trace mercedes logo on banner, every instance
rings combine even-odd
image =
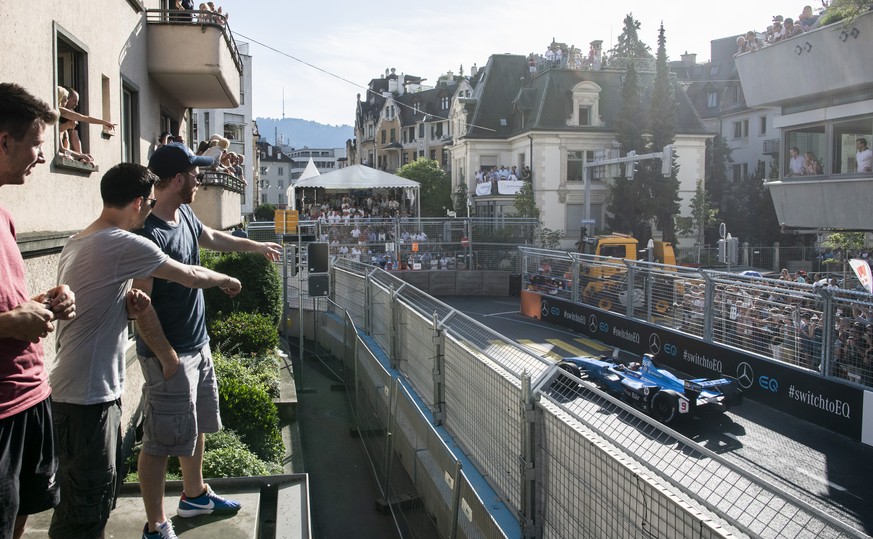
[[[589,328],[592,334],[596,334],[598,326],[598,322],[596,317],[593,313],[589,318]]]
[[[547,317],[549,313],[549,306],[547,302],[546,301],[542,301],[542,308],[541,312],[542,316]]]
[[[745,362],[741,362],[738,366],[736,371],[738,384],[744,389],[749,389],[753,385],[754,377],[753,369],[749,363]]]
[[[661,343],[659,334],[655,333],[652,333],[649,338],[649,348],[652,353],[656,355],[660,353],[661,349]]]

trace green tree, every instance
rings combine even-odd
[[[849,22],[859,15],[873,8],[873,0],[832,0],[825,13],[822,15],[820,25],[830,24],[842,20]]]
[[[674,142],[676,119],[678,108],[673,86],[669,78],[669,68],[667,63],[665,30],[662,23],[659,29],[658,46],[656,59],[656,72],[648,114],[649,128],[651,135],[651,149],[656,152],[662,150],[665,146]],[[646,162],[642,170],[643,175],[647,176],[651,186],[653,210],[657,225],[662,232],[664,241],[677,242],[674,217],[678,215],[680,210],[679,184],[676,167],[670,155],[672,174],[666,178],[661,174],[660,162],[650,160]]]
[[[540,215],[540,210],[536,205],[532,186],[532,182],[524,182],[522,186],[516,194],[513,201],[515,210],[518,217],[532,218],[539,221]],[[533,243],[534,237],[537,233],[536,226],[531,226],[523,225],[522,234],[527,242]]]
[[[645,244],[650,236],[649,220],[654,216],[649,177],[642,174],[629,181],[622,177],[614,178],[610,184],[607,223],[609,229],[615,232],[628,232]],[[624,155],[632,150],[644,154],[645,146],[644,132],[646,119],[641,102],[641,92],[638,78],[634,63],[632,60],[628,64],[621,90],[621,108],[617,124],[616,137],[621,146],[620,152]]]
[[[836,232],[830,234],[827,239],[823,242],[823,245],[833,250],[834,256],[823,261],[824,264],[841,264],[844,284],[848,271],[847,265],[849,259],[858,254],[860,250],[864,248],[866,241],[866,234],[863,232]]]
[[[608,51],[610,59],[625,58],[629,61],[635,59],[651,58],[651,48],[639,39],[638,32],[641,26],[640,22],[634,19],[632,13],[628,13],[623,22],[623,31],[618,37],[615,45],[612,49]]]
[[[763,162],[759,162],[756,171],[732,183],[727,190],[724,210],[720,213],[723,217],[729,231],[742,242],[748,241],[751,245],[766,245],[782,239],[781,230],[769,190],[765,187],[763,179],[765,166]],[[771,164],[771,178],[774,173],[778,178],[778,169]]]
[[[705,151],[705,187],[710,196],[711,205],[724,218],[728,210],[728,200],[729,188],[727,176],[728,165],[732,161],[730,148],[719,134],[707,141]],[[704,244],[714,243],[717,239],[714,235],[704,236]]]
[[[705,237],[704,233],[706,228],[714,224],[717,220],[718,214],[718,210],[712,207],[709,194],[704,188],[703,181],[698,179],[695,194],[691,201],[691,216],[680,216],[676,217],[676,227],[681,234],[688,236],[694,234],[697,242],[703,245]]]
[[[459,212],[464,211],[467,205],[468,197],[468,189],[465,181],[459,182],[459,184],[454,196],[454,211]]]
[[[256,208],[254,212],[256,219],[260,221],[272,221],[274,218],[274,213],[276,208],[273,204],[259,204]]]
[[[447,208],[452,207],[451,181],[436,160],[420,158],[415,161],[404,165],[396,171],[397,175],[417,182],[421,185],[419,194],[421,213],[421,217],[445,217]]]
[[[521,217],[539,219],[540,215],[540,210],[536,205],[531,182],[524,182],[522,186],[516,194],[513,202],[517,217]]]

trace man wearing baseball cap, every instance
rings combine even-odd
[[[204,434],[221,430],[217,386],[206,327],[202,291],[157,278],[134,280],[133,286],[152,296],[151,307],[137,319],[137,352],[144,375],[144,431],[143,448],[138,461],[138,472],[147,519],[142,538],[176,538],[163,509],[164,482],[168,456],[179,456],[184,489],[177,511],[178,516],[186,518],[199,515],[236,513],[241,507],[239,503],[217,495],[204,483],[202,471]],[[160,178],[155,185],[156,203],[152,213],[146,220],[141,234],[157,244],[164,253],[183,264],[200,265],[199,250],[200,246],[217,251],[261,253],[270,260],[276,261],[283,249],[276,243],[261,243],[212,229],[200,222],[189,205],[195,198],[201,179],[199,167],[213,165],[213,158],[196,155],[182,143],[171,143],[157,149],[149,160],[149,168]]]

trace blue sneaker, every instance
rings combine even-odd
[[[148,532],[148,524],[145,525],[143,532],[142,539],[178,539],[177,535],[174,532],[171,522],[168,520],[161,524],[156,523],[156,532]]]
[[[214,493],[207,483],[205,492],[197,497],[189,498],[183,493],[180,500],[177,512],[178,516],[185,518],[201,515],[216,514],[228,514],[238,512],[241,508],[241,504],[235,501],[226,499]]]

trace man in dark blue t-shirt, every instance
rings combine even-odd
[[[164,480],[168,455],[179,456],[184,488],[177,513],[181,518],[205,514],[234,513],[240,509],[240,504],[217,495],[203,481],[202,469],[204,433],[220,431],[217,387],[205,323],[203,292],[160,279],[134,281],[134,286],[152,296],[152,307],[137,320],[137,351],[144,375],[144,440],[138,464],[139,477],[147,518],[143,539],[176,537],[163,509]],[[199,221],[189,205],[194,200],[200,181],[198,166],[212,166],[213,158],[194,155],[184,144],[170,143],[157,149],[150,159],[149,167],[160,179],[155,185],[156,204],[141,233],[154,242],[170,257],[184,264],[199,265],[199,246],[219,251],[258,252],[275,262],[283,250],[277,243],[260,243],[209,228]]]

